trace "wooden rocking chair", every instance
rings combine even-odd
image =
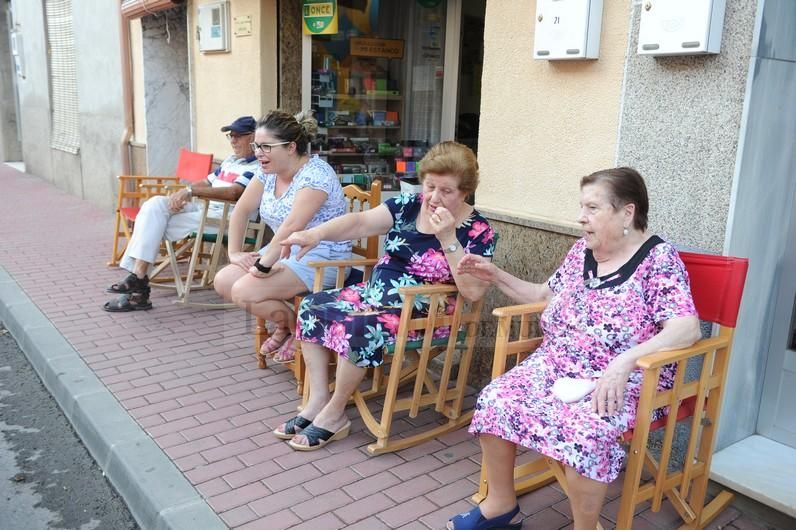
[[[635,429],[624,434],[623,439],[630,444],[616,529],[627,530],[632,527],[635,505],[649,500],[653,511],[660,510],[665,495],[685,523],[680,528],[701,529],[711,522],[733,499],[731,492],[723,491],[710,502],[705,504],[710,467],[733,336],[748,266],[748,259],[680,252],[690,277],[692,294],[700,319],[717,324],[717,334],[685,349],[654,353],[640,358],[637,363],[644,373]],[[493,314],[499,318],[492,375],[494,379],[507,370],[507,360],[511,357],[515,364],[523,360],[539,346],[542,338],[532,334],[532,316],[540,314],[545,304],[528,304],[494,309]],[[515,490],[518,496],[556,480],[566,493],[567,486],[563,465],[553,459],[541,457],[514,468]],[[690,431],[683,467],[679,470],[669,471],[676,423],[689,419]],[[656,389],[662,367],[673,363],[677,365],[674,386],[668,390]],[[663,429],[663,445],[658,457],[647,448],[650,431]],[[487,495],[487,468],[482,464],[480,487],[473,500],[480,503]],[[695,364],[701,368],[699,378],[686,382],[686,368]],[[662,407],[669,407],[669,415],[652,423],[653,411]],[[642,484],[642,472],[645,468],[653,478]]]

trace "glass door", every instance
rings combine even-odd
[[[367,188],[375,178],[381,179],[384,191],[399,190],[402,182],[409,185],[416,178],[419,161],[430,146],[442,139],[443,96],[447,2],[442,0],[339,0],[338,34],[305,37],[304,68],[304,100],[315,112],[320,128],[313,152],[326,159],[335,169],[343,184],[354,183]]]

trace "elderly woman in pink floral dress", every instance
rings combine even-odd
[[[584,236],[574,244],[561,266],[545,284],[532,284],[513,277],[490,262],[466,255],[459,263],[458,270],[497,285],[506,295],[521,303],[549,302],[540,320],[545,335],[541,346],[525,361],[488,385],[479,396],[470,431],[478,435],[487,469],[488,496],[478,507],[450,519],[447,528],[457,530],[520,529],[522,522],[514,491],[513,470],[517,444],[564,463],[575,530],[595,530],[608,484],[618,477],[626,454],[619,442],[620,435],[634,425],[642,375],[636,368],[636,359],[653,352],[689,346],[701,335],[684,265],[672,245],[647,232],[648,196],[643,179],[633,168],[617,168],[594,173],[581,179],[581,213],[579,219]],[[571,396],[553,395],[554,382],[569,378],[579,379],[595,389]],[[660,385],[671,387],[674,377],[671,367],[662,371]]]
[[[384,255],[376,266],[369,281],[341,289],[315,293],[304,298],[298,311],[296,332],[308,370],[310,388],[309,401],[301,413],[277,428],[273,434],[289,441],[295,450],[316,450],[333,440],[347,436],[351,424],[344,412],[347,402],[363,377],[366,368],[381,365],[386,346],[395,342],[402,302],[398,291],[399,287],[438,283],[455,283],[462,295],[471,300],[480,299],[488,287],[487,283],[468,274],[456,272],[456,266],[465,255],[474,254],[489,260],[493,254],[496,236],[486,219],[464,200],[477,189],[478,165],[474,154],[469,148],[455,142],[443,142],[432,147],[420,163],[423,194],[403,194],[373,209],[340,217],[306,231],[294,233],[282,245],[300,245],[304,253],[323,240],[333,241],[355,239],[376,234],[386,234]],[[334,394],[329,396],[327,363],[331,354],[339,356]],[[415,302],[415,313],[428,313],[428,303],[420,299]]]

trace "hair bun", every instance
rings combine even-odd
[[[295,115],[295,118],[301,127],[308,140],[312,140],[316,135],[318,131],[318,125],[317,121],[313,116],[313,110],[309,109],[308,110],[304,110]]]

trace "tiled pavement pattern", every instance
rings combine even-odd
[[[468,499],[477,486],[480,456],[477,443],[462,429],[437,440],[393,454],[371,457],[364,449],[372,440],[358,419],[353,422],[352,436],[313,453],[297,453],[269,433],[296,409],[297,398],[289,371],[278,366],[258,371],[252,353],[251,321],[239,310],[205,311],[172,305],[173,294],[166,290],[153,290],[153,311],[118,314],[105,313],[99,306],[110,297],[103,289],[124,275],[118,270],[107,268],[113,219],[110,214],[45,182],[0,163],[0,263],[59,330],[134,419],[147,432],[230,527],[244,529],[312,528],[316,529],[443,528],[449,515],[469,508]],[[549,529],[572,528],[567,501],[559,489],[551,485],[519,499],[527,528]],[[676,516],[668,504],[661,512],[640,511],[633,528],[676,528]],[[742,529],[766,527],[732,507],[714,525]],[[618,505],[618,486],[612,488],[602,524],[609,529]],[[395,427],[408,429],[431,418],[423,414],[415,420],[398,422]]]

